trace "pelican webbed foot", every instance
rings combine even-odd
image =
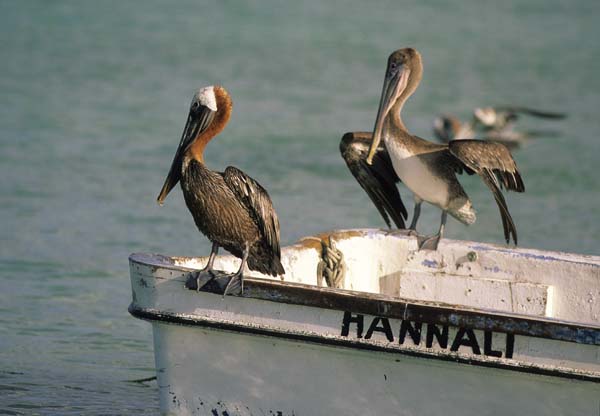
[[[216,255],[217,255],[219,246],[215,243],[213,243],[211,248],[211,252],[208,260],[206,266],[202,269],[195,272],[191,272],[186,282],[185,287],[189,289],[193,289],[194,285],[191,283],[195,283],[195,287],[196,291],[200,291],[206,285],[214,280],[217,276],[213,271],[213,266]]]
[[[447,218],[447,212],[442,210],[441,222],[439,230],[437,234],[432,236],[417,236],[418,246],[419,250],[433,250],[433,251],[437,250],[439,242],[442,238]]]
[[[189,273],[185,283],[185,288],[192,290],[200,291],[210,285],[217,277],[221,277],[219,271],[207,270],[203,269]]]
[[[223,298],[231,291],[236,291],[231,294],[243,294],[243,279],[244,281],[243,275],[240,270],[230,276],[230,278],[223,292]]]
[[[186,281],[185,287],[189,289],[193,289],[199,292],[203,288],[215,279],[218,276],[211,270],[207,270],[203,269],[198,271],[190,272]]]
[[[434,251],[437,250],[439,242],[441,238],[442,237],[438,234],[431,236],[425,236],[417,235],[417,241],[419,250],[430,250]]]
[[[225,297],[229,291],[230,288],[239,286],[239,291],[235,294],[243,294],[243,273],[248,257],[250,249],[249,243],[246,243],[242,255],[242,260],[239,268],[237,272],[231,275],[229,281],[226,286],[223,292],[223,297]],[[235,283],[234,287],[231,285]]]

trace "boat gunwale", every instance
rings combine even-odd
[[[581,344],[600,345],[600,326],[549,318],[484,309],[479,309],[443,303],[404,299],[388,295],[324,287],[294,282],[279,281],[271,279],[246,277],[244,281],[244,293],[232,296],[327,309],[388,318],[459,327],[487,331],[494,331]],[[174,258],[158,254],[134,253],[129,256],[130,262],[154,268],[160,268],[187,273],[196,269],[174,264]]]
[[[496,369],[589,382],[600,383],[600,375],[582,370],[578,370],[561,367],[552,367],[541,364],[515,362],[500,358],[465,355],[453,352],[442,352],[399,345],[394,347],[388,346],[376,341],[367,341],[363,339],[353,339],[322,335],[306,332],[286,330],[230,321],[224,321],[178,313],[168,312],[147,308],[138,307],[132,302],[127,310],[133,317],[151,322],[157,322],[170,325],[176,325],[206,328],[222,331],[240,333],[248,335],[273,337],[287,340],[304,342],[312,344],[402,355],[419,358],[423,358]]]

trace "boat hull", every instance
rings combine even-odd
[[[191,271],[202,268],[206,259],[176,258],[135,253],[130,258],[132,292],[131,315],[152,322],[161,412],[170,415],[369,415],[508,414],[597,414],[600,404],[600,330],[596,294],[600,295],[600,258],[526,250],[510,250],[484,244],[446,241],[437,252],[417,252],[415,239],[369,230],[336,233],[334,239],[348,266],[340,285],[354,290],[318,287],[322,245],[310,241],[282,249],[282,260],[287,272],[284,281],[249,274],[242,293],[224,297],[218,293],[222,282],[199,292],[186,288]],[[215,269],[233,272],[239,266],[232,256],[218,256]]]
[[[472,365],[437,359],[361,349],[321,345],[315,343],[207,328],[194,328],[165,324],[154,324],[154,335],[161,408],[165,414],[188,415],[430,415],[450,414],[471,415],[514,413],[532,415],[571,414],[597,414],[600,387],[598,383]]]

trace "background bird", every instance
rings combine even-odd
[[[515,128],[515,124],[522,114],[540,118],[554,120],[564,119],[567,114],[537,110],[523,107],[507,106],[509,107],[483,107],[474,109],[471,121],[463,122],[456,117],[448,114],[440,115],[434,119],[433,127],[434,135],[441,141],[445,143],[454,140],[474,139],[476,138],[500,142],[511,148],[516,148],[525,143],[527,139],[534,137],[555,135],[552,131],[537,130],[529,131],[520,131]]]

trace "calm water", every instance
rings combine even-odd
[[[210,245],[195,229],[177,187],[161,209],[154,202],[179,139],[194,88],[219,82],[230,90],[235,104],[231,124],[206,150],[210,166],[220,170],[233,163],[260,181],[269,191],[281,219],[282,244],[290,244],[303,235],[338,228],[383,226],[381,219],[338,155],[338,142],[344,131],[372,129],[387,55],[396,48],[413,45],[422,52],[425,69],[423,83],[405,109],[405,122],[414,133],[430,138],[432,117],[442,111],[466,117],[476,104],[517,104],[570,113],[568,120],[558,123],[524,120],[523,128],[557,129],[557,136],[536,141],[515,154],[526,183],[527,193],[508,197],[522,246],[600,255],[600,179],[597,174],[600,161],[600,52],[598,48],[600,3],[536,1],[452,4],[392,1],[375,6],[361,2],[271,2],[240,5],[222,1],[200,2],[15,2],[1,1],[0,6],[0,195],[0,414],[158,414],[157,385],[129,381],[154,375],[150,325],[131,318],[127,312],[130,295],[127,256],[134,250],[183,255],[207,255]],[[478,223],[468,228],[450,219],[447,236],[502,243],[501,221],[491,195],[477,178],[465,178],[465,185],[479,213]],[[421,223],[424,231],[436,230],[440,212],[425,206]],[[405,200],[412,206],[407,190],[402,190]]]

